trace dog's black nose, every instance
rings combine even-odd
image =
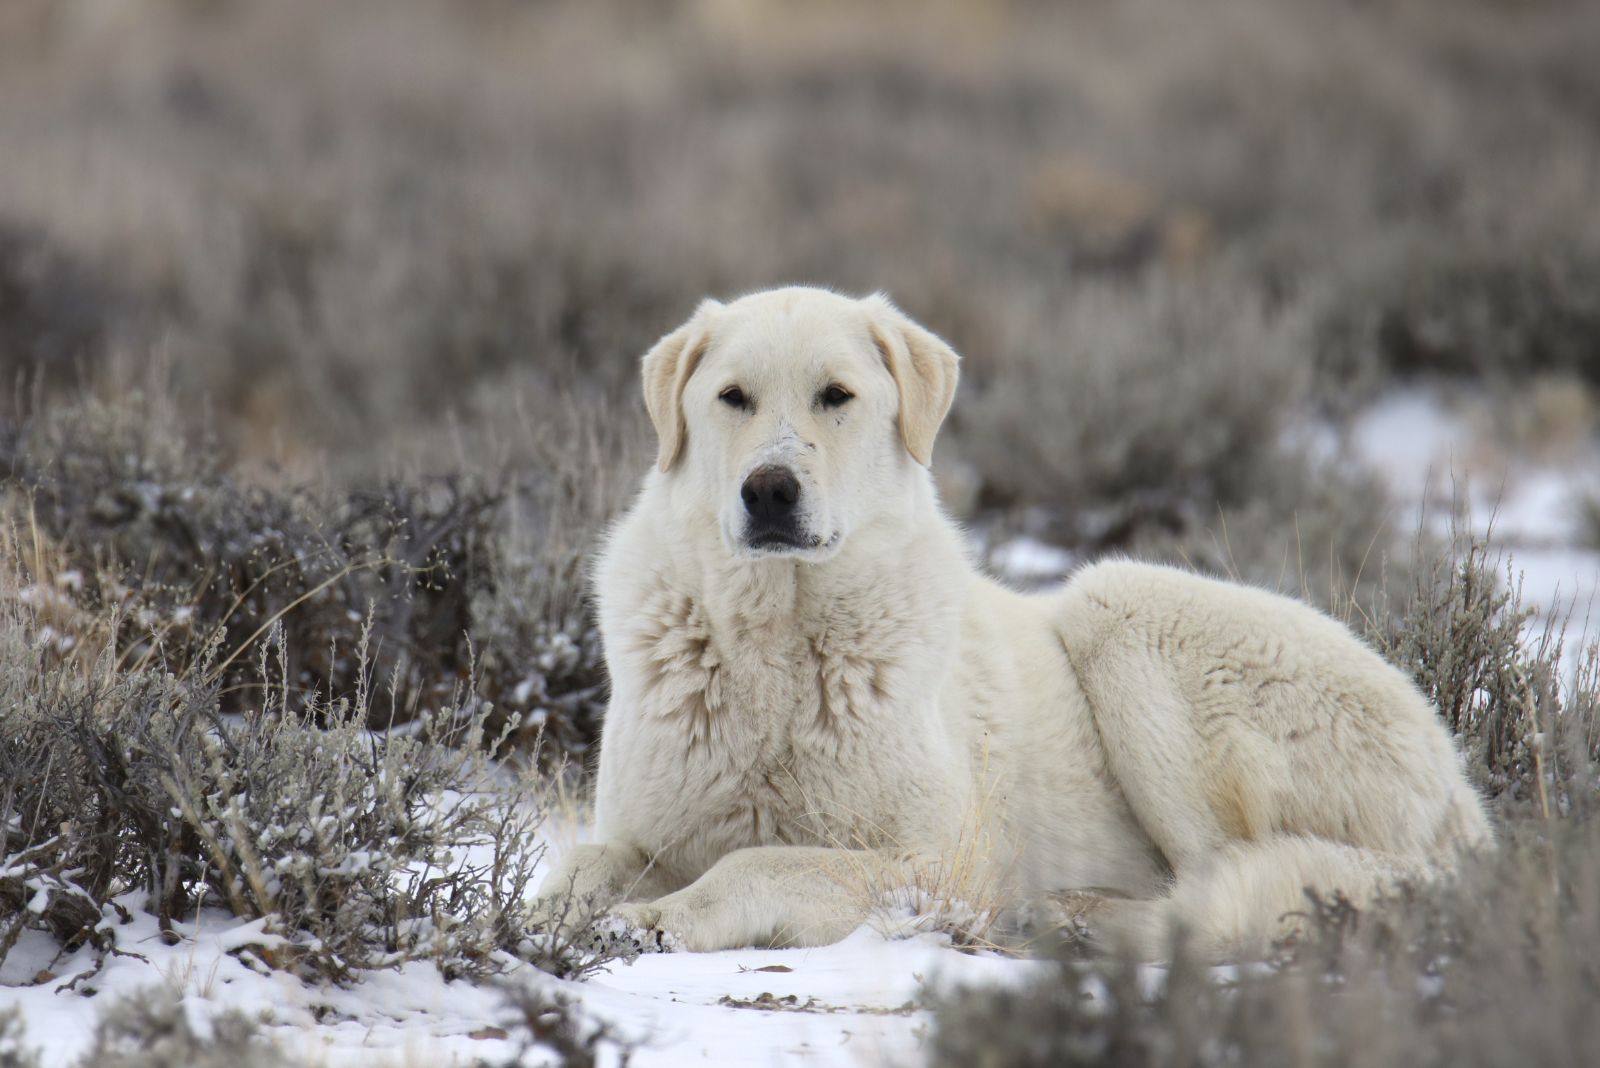
[[[748,476],[741,487],[741,496],[748,514],[759,523],[765,525],[783,525],[790,519],[800,496],[800,485],[792,472],[783,467],[767,466],[758,469]]]

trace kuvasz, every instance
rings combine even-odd
[[[614,690],[599,753],[596,842],[572,849],[541,889],[549,897],[574,891],[692,950],[830,943],[856,928],[873,904],[869,888],[914,885],[964,850],[964,869],[1014,903],[1091,896],[1090,928],[1144,956],[1159,956],[1175,923],[1212,956],[1249,952],[1282,934],[1310,887],[1364,901],[1396,882],[1448,872],[1462,851],[1490,840],[1490,828],[1448,732],[1414,686],[1337,622],[1298,602],[1264,591],[1125,560],[1086,567],[1055,592],[1022,595],[979,574],[960,531],[941,511],[927,464],[957,386],[958,356],[879,294],[859,300],[812,288],[782,288],[723,303],[709,300],[643,357],[643,388],[660,453],[632,509],[613,529],[596,566],[599,615]]]

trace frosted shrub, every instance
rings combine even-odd
[[[171,989],[154,987],[124,998],[110,1006],[97,1027],[94,1044],[78,1063],[83,1068],[289,1068],[294,1062],[260,1039],[258,1026],[243,1013],[231,1009],[217,1015],[203,1031],[195,1027],[184,1008],[183,999]]]
[[[1531,635],[1526,631],[1533,612],[1522,607],[1514,560],[1458,532],[1446,553],[1425,554],[1404,597],[1372,622],[1369,635],[1385,656],[1412,676],[1462,742],[1476,780],[1506,809],[1522,805],[1536,805],[1542,818],[1589,806],[1600,797],[1600,668],[1595,644],[1569,646],[1564,626],[1551,623]]]
[[[533,775],[492,768],[484,761],[486,708],[469,698],[456,702],[408,733],[375,733],[366,727],[373,697],[364,685],[346,699],[292,703],[281,669],[283,639],[265,644],[256,663],[262,707],[238,716],[219,714],[217,689],[153,669],[122,670],[107,656],[90,673],[52,667],[47,653],[14,618],[0,635],[0,960],[27,927],[49,931],[66,950],[90,943],[104,955],[119,952],[117,931],[131,909],[146,908],[166,931],[204,905],[262,921],[259,938],[240,952],[248,962],[336,979],[418,958],[434,959],[447,974],[489,974],[520,958],[561,974],[580,974],[597,963],[597,955],[532,926],[528,908],[542,845],[535,835],[543,820]]]
[[[279,669],[283,705],[303,716],[327,714],[328,701],[312,706],[313,695],[351,693],[363,669],[384,682],[384,699],[361,705],[369,725],[379,727],[432,715],[449,704],[471,668],[475,696],[493,706],[488,725],[498,733],[516,713],[522,729],[507,740],[555,765],[585,752],[596,736],[604,702],[604,668],[581,595],[581,560],[588,547],[585,520],[563,518],[570,490],[556,496],[535,477],[424,476],[350,488],[251,485],[224,474],[206,442],[197,448],[175,435],[167,399],[134,395],[113,406],[88,400],[32,418],[0,441],[0,465],[13,473],[3,511],[28,533],[6,547],[30,562],[45,542],[57,557],[55,572],[75,576],[71,585],[40,579],[90,629],[74,652],[113,647],[124,664],[160,664],[189,678],[210,672],[218,712],[236,714],[263,707],[251,657],[260,640],[275,629],[288,659]],[[364,619],[374,632],[364,668],[350,655]],[[530,537],[516,538],[530,511],[541,521]]]

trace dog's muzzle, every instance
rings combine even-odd
[[[800,521],[801,486],[794,473],[785,467],[771,465],[758,468],[747,477],[740,488],[746,514],[744,540],[752,549],[804,549],[816,547],[818,540],[801,529]]]

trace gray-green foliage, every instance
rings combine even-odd
[[[203,1028],[197,1028],[186,1011],[181,994],[169,988],[154,986],[119,999],[100,1017],[92,1045],[77,1063],[82,1068],[291,1068],[294,1062],[262,1039],[257,1024],[238,1010],[226,1010],[211,1017]]]
[[[221,715],[215,684],[176,676],[155,667],[124,670],[108,655],[86,666],[62,664],[21,617],[0,625],[0,856],[0,960],[27,926],[50,931],[65,950],[89,943],[103,956],[118,949],[118,930],[131,907],[156,914],[164,931],[203,904],[267,922],[249,956],[264,964],[337,979],[416,958],[433,959],[448,974],[491,973],[520,958],[561,974],[581,974],[598,959],[534,924],[530,902],[540,822],[535,779],[484,765],[486,712],[467,698],[406,732],[373,733],[366,725],[374,695],[365,683],[345,698],[290,704],[291,683],[280,675],[283,641],[263,643],[256,662],[260,708],[241,715]]]
[[[975,366],[968,394],[953,419],[954,447],[981,469],[986,490],[1000,501],[1045,501],[1067,510],[1114,507],[1158,509],[1175,525],[1206,517],[1218,505],[1247,501],[1257,482],[1255,468],[1278,461],[1284,421],[1293,418],[1307,383],[1306,368],[1296,364],[1294,323],[1268,316],[1240,289],[1148,285],[1130,290],[1105,285],[1042,297],[1016,297],[996,314],[1013,325],[997,346],[1004,355]],[[1048,398],[1049,412],[1040,411],[1041,398]]]
[[[1514,559],[1481,541],[1457,535],[1445,551],[1422,555],[1410,592],[1371,622],[1369,637],[1392,662],[1409,672],[1463,744],[1471,772],[1498,802],[1503,813],[1525,805],[1537,805],[1541,812],[1592,807],[1597,787],[1596,770],[1600,765],[1600,677],[1596,646],[1587,634],[1570,644],[1563,625],[1549,622],[1530,635],[1531,610],[1522,607]]]
[[[524,984],[507,984],[504,991],[507,997],[507,1023],[518,1030],[522,1037],[522,1054],[537,1046],[553,1052],[565,1068],[593,1068],[599,1061],[602,1050],[615,1051],[621,1068],[626,1068],[636,1044],[622,1037],[602,1022],[588,1018],[580,1012],[574,999],[551,990],[546,985]],[[519,1056],[503,1067],[522,1063]]]
[[[1091,555],[1111,551],[1167,559],[1327,602],[1371,585],[1391,535],[1385,524],[1386,494],[1371,477],[1317,454],[1301,431],[1309,409],[1311,378],[1304,324],[1294,312],[1268,312],[1240,284],[1178,285],[1081,285],[1062,295],[1014,297],[996,313],[1009,324],[998,344],[1005,356],[976,360],[950,424],[948,448],[972,469],[982,508],[1044,521],[1045,537]]]
[[[98,1019],[92,1044],[72,1068],[288,1068],[299,1063],[280,1051],[251,1017],[233,1008],[211,1014],[199,1028],[186,1010],[182,993],[157,983],[115,1000]],[[505,1062],[474,1061],[479,1068],[510,1068],[535,1049],[567,1068],[593,1068],[604,1050],[617,1052],[620,1065],[627,1065],[635,1045],[579,1011],[574,999],[554,992],[542,984],[507,983],[503,990],[506,998],[505,1023],[517,1033],[521,1049]],[[39,1050],[24,1043],[19,1010],[0,1010],[0,1068],[39,1068]]]
[[[0,1011],[0,1068],[38,1068],[39,1062],[37,1050],[24,1044],[22,1019],[20,1009],[12,1007]]]
[[[1502,386],[1525,379],[1531,373],[1561,372],[1600,387],[1600,258],[1547,250],[1454,248],[1371,270],[1343,290],[1319,325],[1316,350],[1322,370],[1369,390],[1397,375],[1452,375]]]
[[[237,712],[261,705],[249,653],[275,627],[284,653],[287,704],[305,714],[309,695],[352,692],[362,670],[377,675],[388,692],[362,709],[377,727],[437,712],[471,670],[476,695],[492,705],[492,728],[518,715],[524,728],[516,741],[531,743],[537,726],[541,756],[552,763],[580,756],[594,741],[604,700],[604,670],[581,594],[581,564],[598,517],[572,518],[579,495],[573,471],[557,462],[531,473],[444,475],[337,489],[326,485],[268,485],[227,473],[206,439],[187,440],[176,429],[169,397],[135,392],[112,404],[88,398],[44,411],[0,433],[0,470],[9,474],[3,512],[59,551],[77,580],[56,594],[102,625],[100,637],[127,663],[159,663],[194,678],[204,669],[216,681],[219,711]],[[350,655],[363,617],[373,632],[364,666]]]
[[[1108,533],[1173,537],[1187,552],[1211,539],[1219,509],[1278,548],[1297,517],[1304,559],[1320,570],[1319,537],[1342,513],[1327,495],[1298,492],[1326,479],[1280,448],[1275,431],[1314,363],[1340,386],[1395,370],[1520,375],[1535,367],[1594,376],[1600,231],[1587,178],[1600,152],[1592,102],[1600,95],[1589,46],[1600,7],[1560,3],[1221,0],[1206,9],[1147,0],[1112,5],[813,5],[799,26],[776,9],[750,5],[387,3],[376,23],[350,4],[223,5],[201,21],[159,6],[128,13],[139,30],[109,54],[97,43],[97,23],[58,18],[54,0],[13,0],[0,64],[0,369],[70,384],[73,359],[101,380],[116,351],[171,353],[182,422],[213,412],[217,448],[361,477],[392,470],[400,453],[469,470],[533,428],[571,431],[568,397],[593,423],[642,423],[633,366],[643,350],[705,297],[804,279],[864,292],[882,287],[967,355],[948,456],[965,458],[975,493],[991,506],[1052,509],[1070,548],[1091,550]],[[1373,530],[1326,531],[1335,554],[1361,554]]]

